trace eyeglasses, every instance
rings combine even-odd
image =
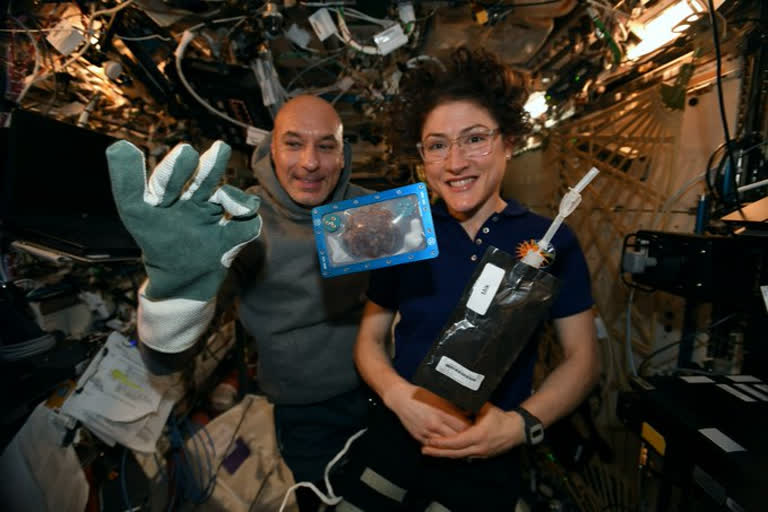
[[[451,148],[454,143],[457,145],[458,149],[465,158],[478,158],[488,155],[492,150],[492,143],[495,136],[501,133],[499,128],[494,129],[478,129],[464,135],[451,139],[439,136],[429,136],[424,141],[417,143],[417,147],[421,156],[425,163],[433,163],[440,162],[448,158]]]

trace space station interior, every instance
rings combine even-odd
[[[277,0],[10,0],[0,3],[0,507],[9,511],[508,511],[607,512],[765,510],[768,404],[768,2],[759,0]]]

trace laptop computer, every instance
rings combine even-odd
[[[77,127],[33,112],[19,110],[13,113],[9,127],[3,129],[0,165],[0,227],[12,239],[20,243],[62,254],[76,260],[95,261],[135,260],[141,256],[139,248],[120,220],[112,195],[105,150],[115,139],[107,135]]]

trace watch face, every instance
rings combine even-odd
[[[544,429],[542,424],[538,423],[529,429],[529,440],[530,444],[535,445],[543,441],[544,437]]]

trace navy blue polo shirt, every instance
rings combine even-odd
[[[401,318],[395,329],[395,355],[393,365],[398,374],[409,380],[448,320],[453,310],[459,303],[463,291],[488,245],[492,245],[513,255],[521,242],[540,239],[551,224],[551,219],[535,214],[512,200],[507,200],[508,205],[502,212],[491,216],[480,229],[474,240],[469,237],[457,220],[451,217],[442,201],[431,207],[439,250],[438,258],[372,271],[368,298],[384,308],[400,312]],[[585,311],[593,305],[588,268],[577,238],[567,226],[562,225],[554,237],[555,258],[551,265],[543,268],[561,280],[560,292],[550,310],[550,319],[562,318]],[[530,395],[538,342],[532,341],[526,347],[500,384],[492,398],[492,402],[504,410],[512,410]]]

